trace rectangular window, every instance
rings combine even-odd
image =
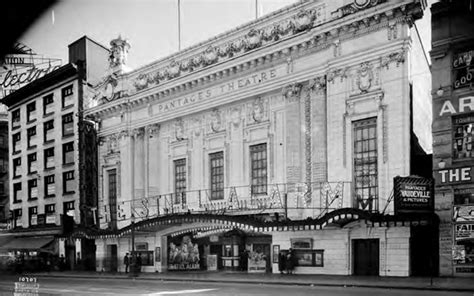
[[[5,186],[4,182],[1,182],[0,180],[0,195],[4,195],[5,193]]]
[[[223,151],[210,154],[209,153],[210,169],[210,180],[211,196],[211,200],[215,200],[224,199],[224,156]]]
[[[20,209],[17,209],[13,210],[14,219],[15,223],[15,227],[22,227],[22,210]]]
[[[13,159],[13,171],[14,169],[13,176],[15,178],[21,176],[22,171],[21,166],[21,157],[17,157],[19,158]]]
[[[44,180],[45,180],[45,197],[54,197],[55,195],[55,176],[53,175],[48,175],[50,176],[46,176]]]
[[[251,195],[267,194],[267,147],[266,143],[250,146],[250,152],[251,184]]]
[[[28,172],[29,174],[38,172],[37,171],[37,154],[35,153],[33,153],[28,155]]]
[[[20,109],[19,109],[12,111],[12,128],[16,128],[20,126]]]
[[[74,209],[75,209],[74,205],[74,201],[69,201],[71,202],[64,202],[63,206],[64,212],[64,214],[68,216],[73,217],[75,216],[75,212]]]
[[[186,204],[186,159],[180,159],[174,161],[175,183],[175,203],[177,204],[179,203]]]
[[[474,146],[474,115],[467,115],[453,118],[453,158],[458,159],[463,159],[470,158],[474,157],[473,144]]]
[[[36,102],[33,102],[27,105],[27,121],[30,122],[36,119]]]
[[[44,152],[44,167],[47,169],[54,168],[55,163],[54,162],[54,147],[50,147],[52,148],[45,149]]]
[[[20,151],[20,147],[21,133],[19,132],[12,136],[13,148],[14,152],[18,152]]]
[[[74,191],[74,184],[75,186],[74,177],[74,171],[70,171],[68,172],[64,172],[63,175],[63,192],[66,193],[73,193]]]
[[[73,105],[73,84],[62,89],[62,108],[65,108]]]
[[[44,137],[44,141],[46,142],[54,140],[54,119],[44,123],[44,129],[43,127]]]
[[[357,207],[363,210],[374,211],[378,210],[378,177],[377,166],[378,162],[377,155],[377,148],[376,117],[364,120],[353,122],[354,160],[353,170],[355,195]]]
[[[22,185],[20,181],[19,183],[17,183],[13,184],[13,191],[14,195],[13,200],[14,203],[19,203],[23,200],[21,200],[22,189]]]
[[[51,94],[44,97],[43,98],[43,111],[44,115],[46,115],[54,113],[54,106],[53,101],[54,103],[54,98],[53,94]]]
[[[74,142],[71,142],[63,144],[63,164],[69,164],[74,163]]]
[[[37,127],[32,127],[27,130],[27,134],[28,148],[36,147],[37,143],[36,128]]]
[[[324,265],[324,250],[295,250],[294,253],[296,266],[312,266],[323,267]]]
[[[56,223],[55,208],[55,204],[49,204],[45,205],[46,223],[47,224],[54,224]]]
[[[33,180],[28,180],[28,199],[30,200],[34,200],[38,198],[38,193],[37,180],[35,179],[31,179]]]
[[[4,173],[8,171],[8,163],[7,159],[3,158],[3,156],[0,156],[0,173]],[[7,157],[6,154],[5,156]]]
[[[64,115],[62,118],[62,132],[63,136],[71,135],[74,133],[73,124],[73,113],[71,113]]]
[[[116,169],[110,169],[112,170],[108,170],[108,194],[109,198],[110,214],[110,226],[113,230],[117,228],[117,173]]]
[[[32,226],[36,226],[37,224],[37,207],[35,206],[33,207],[29,207],[28,211],[29,213],[29,225]]]

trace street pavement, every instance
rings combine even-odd
[[[461,296],[472,296],[473,292],[461,291],[429,290],[411,289],[394,289],[367,287],[337,286],[307,285],[299,285],[268,283],[260,283],[256,281],[243,282],[193,281],[185,277],[180,280],[167,280],[150,277],[143,277],[133,278],[120,275],[116,277],[106,276],[89,277],[81,276],[68,277],[63,274],[62,276],[50,275],[27,275],[35,278],[39,286],[38,293],[28,294],[41,296],[50,295],[135,295],[142,296],[179,295],[202,296],[207,295],[211,296],[218,295],[270,295],[274,296],[285,295],[297,296],[302,295],[335,296],[344,296],[353,295],[357,296],[376,295],[392,296],[399,295],[428,296],[440,296],[444,295]],[[0,295],[14,295],[15,282],[20,281],[19,276],[9,276],[0,277]]]
[[[423,290],[458,291],[474,292],[474,278],[446,277],[389,277],[365,276],[312,275],[296,274],[289,275],[283,274],[274,274],[266,273],[260,274],[240,272],[167,272],[165,273],[140,273],[136,279],[137,281],[144,280],[178,281],[195,282],[240,283],[306,286],[351,287],[385,288],[398,289]],[[33,276],[40,277],[53,277],[109,279],[125,279],[130,278],[130,274],[121,273],[75,272],[64,272],[37,273]]]

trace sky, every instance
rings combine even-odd
[[[148,64],[178,51],[178,0],[60,0],[41,16],[19,40],[37,53],[46,58],[62,58],[63,64],[67,63],[67,46],[76,40],[85,35],[107,47],[110,41],[120,35],[129,40],[131,47],[128,57],[128,66],[132,69]],[[180,0],[181,14],[181,49],[188,47],[203,41],[255,19],[257,6],[258,15],[262,16],[299,1],[295,0]],[[426,52],[430,51],[430,19],[429,9],[424,12],[428,16],[417,22],[420,33],[425,41]],[[430,4],[436,0],[429,0]]]

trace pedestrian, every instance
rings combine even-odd
[[[290,248],[287,255],[286,256],[286,262],[285,262],[287,274],[293,274],[295,262],[295,256],[292,248]]]
[[[136,259],[136,263],[137,267],[135,268],[137,268],[137,272],[141,272],[142,261],[141,254],[142,253],[138,253],[138,255]]]
[[[247,271],[248,269],[248,256],[249,258],[248,250],[245,249],[241,254],[241,271]]]
[[[280,273],[283,274],[285,272],[286,268],[286,256],[284,252],[282,251],[280,251],[279,256],[279,261],[278,265]]]
[[[126,253],[126,254],[123,259],[123,263],[125,266],[125,273],[128,273],[129,269],[130,262],[129,253]]]
[[[64,271],[66,267],[66,261],[64,255],[65,254],[61,254],[59,260],[59,269],[60,271]]]

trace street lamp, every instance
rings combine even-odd
[[[136,264],[135,245],[135,222],[135,218],[133,212],[131,215],[131,241],[132,247],[131,254],[132,252],[131,264],[132,268],[131,273],[134,278],[136,275]]]

